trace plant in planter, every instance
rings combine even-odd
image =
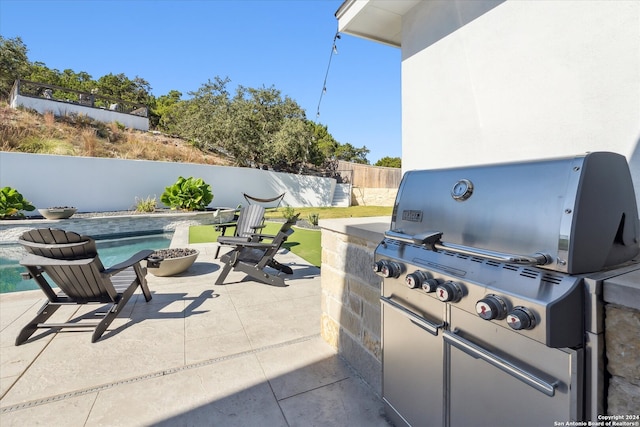
[[[136,197],[136,207],[135,212],[145,213],[154,212],[157,206],[157,201],[155,197],[148,196],[146,199],[141,199]]]
[[[318,226],[319,218],[319,213],[310,213],[308,216],[308,220],[310,224],[314,226]]]
[[[296,215],[295,211],[293,207],[287,206],[286,208],[285,206],[282,212],[283,217],[288,221],[294,218]]]
[[[51,207],[42,209],[38,209],[39,213],[46,219],[66,219],[72,216],[78,209],[74,207],[64,206],[60,206],[58,207]]]
[[[31,211],[35,210],[35,206],[34,206],[24,198],[22,194],[15,189],[8,187],[3,187],[0,191],[0,219],[23,218],[24,214],[19,211]]]
[[[158,258],[162,259],[157,267],[147,267],[148,271],[152,274],[159,277],[171,276],[186,271],[195,261],[199,254],[198,250],[186,248],[169,248],[155,251],[149,258],[151,259]]]
[[[180,176],[177,181],[172,186],[166,187],[164,193],[160,196],[160,201],[172,209],[178,209],[188,211],[192,211],[196,210],[200,211],[205,210],[206,206],[213,200],[213,196],[211,186],[204,182],[201,178],[196,179],[192,177],[186,178]]]

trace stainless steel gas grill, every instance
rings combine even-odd
[[[390,229],[376,250],[374,270],[383,277],[382,294],[383,397],[389,417],[397,425],[429,426],[550,425],[559,422],[586,420],[602,412],[601,393],[592,388],[602,388],[600,306],[599,294],[602,283],[622,269],[640,268],[634,257],[640,252],[640,230],[633,186],[625,157],[612,153],[598,152],[570,158],[438,170],[410,171],[404,175],[394,207]]]

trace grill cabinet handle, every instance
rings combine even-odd
[[[387,297],[381,296],[380,299],[382,303],[397,311],[406,317],[411,321],[428,332],[435,336],[439,335],[438,334],[438,329],[443,328],[445,324],[444,323],[438,324],[434,324],[428,321],[409,310]]]
[[[406,243],[422,245],[433,251],[442,250],[446,250],[458,254],[469,256],[473,256],[504,263],[511,264],[527,265],[531,266],[548,264],[552,262],[551,256],[541,253],[530,255],[509,254],[461,245],[443,242],[440,239],[443,233],[441,232],[428,232],[415,235],[409,235],[398,231],[388,230],[383,234],[388,238]]]
[[[557,382],[551,383],[547,382],[540,378],[516,366],[504,359],[491,353],[477,345],[449,331],[444,331],[443,336],[444,340],[448,343],[459,349],[465,353],[475,358],[479,358],[483,360],[532,387],[546,395],[553,397],[557,386]]]

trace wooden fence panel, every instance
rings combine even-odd
[[[338,168],[338,172],[345,171],[351,171],[352,178],[352,185],[355,187],[370,188],[398,188],[402,175],[401,169],[360,164],[343,161],[339,161]]]

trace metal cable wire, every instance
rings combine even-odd
[[[320,107],[322,100],[323,96],[326,92],[326,86],[330,68],[332,59],[335,54],[337,54],[337,50],[336,41],[340,39],[341,37],[339,32],[336,32],[333,41],[330,55],[326,71],[322,89],[319,100],[317,108],[316,119],[320,116]]]

